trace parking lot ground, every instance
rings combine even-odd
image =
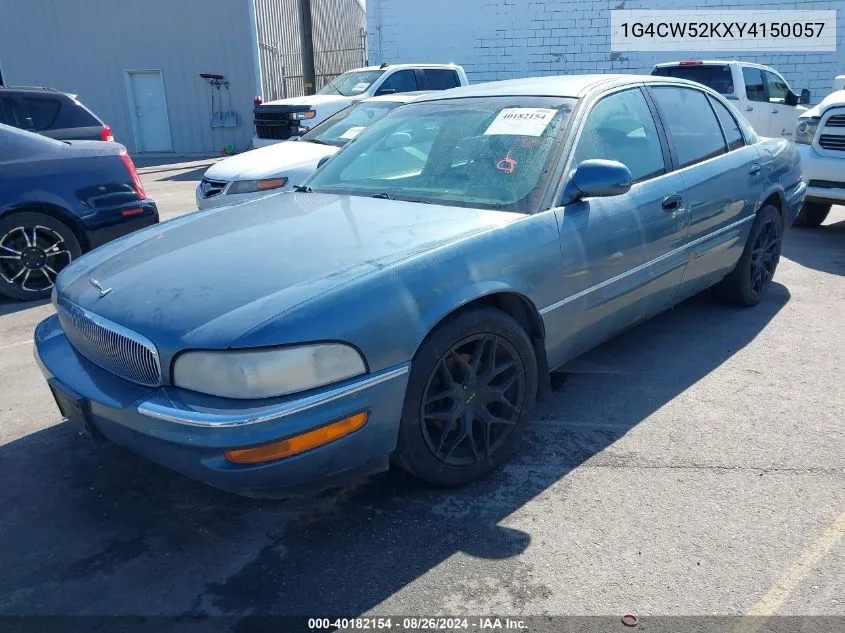
[[[35,324],[52,311],[49,305],[0,304],[0,385],[0,614],[224,614],[238,618],[249,614],[352,615],[362,614],[733,614],[845,615],[845,375],[845,209],[839,207],[820,230],[790,230],[772,291],[756,309],[736,309],[698,296],[601,346],[554,375],[552,398],[541,403],[520,450],[509,463],[484,480],[456,490],[430,489],[394,472],[307,499],[263,501],[235,497],[194,482],[111,446],[93,445],[63,425],[33,359],[30,341]],[[195,168],[141,174],[148,191],[168,218],[192,208]]]

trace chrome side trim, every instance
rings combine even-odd
[[[754,219],[757,215],[752,215],[728,225],[666,253],[658,257],[576,293],[539,310],[540,316],[544,315],[593,292],[613,284],[683,252],[699,244],[703,243],[745,223]]]
[[[409,364],[404,364],[365,377],[355,382],[285,403],[275,407],[252,413],[232,415],[224,415],[162,405],[156,402],[146,401],[138,405],[137,410],[140,414],[163,421],[192,426],[221,428],[242,426],[260,423],[292,415],[339,399],[359,392],[408,373],[410,368]]]

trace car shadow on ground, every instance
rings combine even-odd
[[[601,453],[657,410],[717,368],[757,337],[789,300],[788,289],[775,282],[765,300],[752,310],[719,305],[704,293],[606,343],[554,375],[552,396],[540,405],[519,451],[507,464],[483,480],[455,490],[433,489],[394,471],[345,489],[328,491],[313,497],[278,502],[234,497],[186,479],[113,447],[95,447],[59,424],[0,447],[0,555],[5,572],[0,581],[0,614],[83,613],[181,614],[186,617],[219,614],[242,618],[251,614],[354,615],[373,608],[458,553],[490,560],[517,556],[531,544],[532,534],[500,525],[507,517],[553,485],[566,485],[566,476],[588,460],[625,458]],[[512,577],[483,579],[520,601],[550,595],[556,588],[542,585],[517,563]],[[435,587],[426,592],[434,605],[469,594],[471,579],[459,579],[448,587]],[[206,630],[256,631],[255,623],[242,619],[231,628],[215,628],[211,619]]]
[[[177,182],[189,181],[193,181],[197,182],[201,181],[204,174],[211,165],[204,165],[188,171],[177,173],[160,179],[160,180]]]
[[[0,296],[0,316],[4,316],[30,309],[46,305],[50,303],[50,299],[48,298],[40,300],[24,302],[17,301]]]
[[[797,227],[787,231],[784,241],[783,256],[803,266],[824,272],[845,276],[845,220],[810,229]]]

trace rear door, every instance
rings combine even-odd
[[[744,85],[745,95],[747,102],[742,113],[757,133],[762,136],[770,136],[772,127],[772,116],[766,93],[765,83],[761,69],[754,67],[742,66],[742,74]]]
[[[688,296],[710,285],[728,273],[739,258],[762,192],[763,182],[760,159],[756,148],[747,144],[734,113],[718,99],[693,88],[673,86],[654,86],[649,88],[665,125],[673,152],[673,163],[682,179],[690,218],[686,252],[688,260],[681,288],[681,296]]]
[[[788,96],[791,91],[785,80],[775,73],[763,70],[763,74],[766,87],[766,92],[771,114],[769,129],[769,137],[780,137],[792,139],[797,119],[796,107],[788,104]]]
[[[629,192],[618,196],[585,198],[555,210],[559,226],[563,267],[560,281],[562,299],[542,311],[547,333],[550,366],[592,347],[632,324],[662,310],[670,305],[682,277],[685,256],[677,249],[685,242],[687,215],[683,195],[683,182],[678,174],[672,173],[668,147],[662,128],[646,95],[638,86],[610,93],[591,104],[576,136],[575,147],[566,172],[570,172],[586,159],[605,159],[619,161],[628,167],[635,182]]]

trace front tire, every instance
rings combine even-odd
[[[493,308],[482,308],[460,314],[437,328],[425,341],[414,358],[405,399],[394,461],[413,476],[435,485],[450,486],[460,485],[481,477],[500,465],[517,446],[532,414],[536,398],[538,367],[532,344],[524,329],[507,314]]]
[[[734,270],[714,288],[715,295],[725,302],[743,306],[752,306],[758,304],[766,294],[775,272],[781,252],[783,229],[781,216],[777,209],[770,205],[765,205],[758,212],[742,254]]]
[[[43,299],[49,297],[58,272],[82,254],[79,242],[71,229],[59,220],[45,214],[36,212],[20,212],[0,218],[0,294],[12,299],[24,301]]]
[[[818,228],[824,222],[830,211],[832,205],[818,202],[804,202],[792,226],[810,228]]]

